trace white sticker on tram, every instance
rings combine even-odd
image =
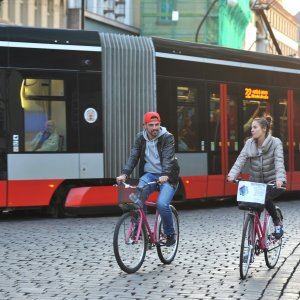
[[[28,180],[59,179],[71,179],[94,178],[103,178],[104,174],[104,168],[103,153],[31,153],[25,154],[19,153],[21,154],[8,154],[8,180]]]
[[[60,44],[50,44],[34,43],[16,42],[4,41],[0,41],[0,47],[5,47],[22,48],[43,49],[59,50],[78,51],[100,52],[102,51],[102,47],[98,46],[88,46],[80,45]]]
[[[223,65],[235,67],[254,69],[264,70],[276,72],[290,73],[295,74],[300,74],[300,70],[281,67],[272,66],[256,64],[247,63],[231,61],[216,59],[207,58],[191,56],[177,54],[167,53],[156,52],[156,57],[172,59],[186,61],[197,62],[211,64]]]

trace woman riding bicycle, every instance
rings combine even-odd
[[[249,162],[250,181],[264,183],[275,182],[277,189],[275,189],[268,187],[267,192],[265,206],[272,218],[275,226],[274,236],[278,239],[283,235],[283,226],[278,216],[277,215],[275,206],[272,200],[278,197],[283,191],[281,188],[286,182],[286,173],[284,165],[284,159],[282,143],[280,139],[272,136],[271,131],[272,119],[269,115],[265,117],[255,118],[252,123],[251,129],[252,137],[246,141],[245,145],[230,171],[228,175],[227,180],[231,182],[236,179],[247,161]]]

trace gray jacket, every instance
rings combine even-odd
[[[235,178],[237,178],[241,171],[247,161],[249,161],[250,169],[249,167],[250,179],[251,181],[258,182],[267,183],[274,180],[279,180],[286,183],[286,173],[284,165],[284,159],[282,141],[278,138],[274,137],[269,134],[263,143],[262,148],[262,153],[259,155],[256,142],[253,138],[247,140],[242,150],[235,163],[229,172],[228,176]]]

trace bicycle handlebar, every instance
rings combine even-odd
[[[129,184],[128,185],[125,181],[121,181],[119,182],[113,186],[117,186],[124,185],[125,188],[135,188],[138,186],[133,186]],[[144,187],[148,185],[156,184],[160,184],[160,182],[158,181],[151,181],[153,182],[149,182],[144,185]]]
[[[286,190],[286,188],[285,184],[281,187],[277,187],[275,182],[272,182],[268,183],[263,183],[265,184],[272,187],[273,188],[281,189]],[[232,182],[232,183],[237,184],[241,181],[248,181],[250,180],[238,179],[234,179]]]

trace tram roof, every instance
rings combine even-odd
[[[167,53],[165,54],[215,59],[227,61],[274,66],[300,70],[300,59],[286,56],[269,54],[237,49],[228,48],[215,45],[201,44],[196,43],[179,41],[175,40],[156,37],[152,37],[153,42],[156,52]],[[0,25],[0,41],[9,41],[29,43],[51,44],[64,45],[92,46],[101,47],[99,32],[94,31],[67,29],[56,29],[29,27],[26,27],[7,25]]]
[[[225,61],[229,61],[253,64],[267,65],[272,66],[288,68],[300,70],[300,59],[292,57],[256,52],[238,49],[228,48],[215,45],[201,44],[189,42],[177,41],[176,40],[153,37],[153,41],[156,52],[167,53],[171,55],[177,55],[198,57],[216,59]]]
[[[87,46],[100,46],[100,42],[99,33],[95,31],[91,31],[67,29],[51,29],[47,28],[25,27],[16,26],[0,25],[0,40],[4,41],[8,41],[30,43],[51,44],[55,44]]]

